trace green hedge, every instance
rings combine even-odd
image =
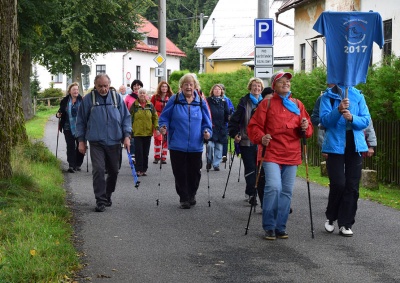
[[[393,56],[386,59],[380,66],[376,65],[369,68],[366,84],[359,84],[356,87],[363,91],[373,120],[400,120],[400,59]],[[254,76],[253,71],[245,68],[235,72],[227,73],[197,74],[203,92],[207,97],[212,86],[217,83],[221,83],[225,85],[227,95],[236,107],[241,97],[248,93],[247,86],[249,79]],[[293,96],[301,100],[304,104],[309,114],[311,114],[314,104],[320,93],[326,89],[326,69],[322,68],[317,68],[310,72],[297,72],[293,75],[291,88]],[[184,74],[190,71],[183,71],[173,72],[170,77],[170,83],[173,90],[177,93],[178,87],[178,81]]]

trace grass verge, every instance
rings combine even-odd
[[[380,204],[400,210],[400,188],[395,186],[379,184],[379,190],[372,190],[360,187],[359,194],[360,192],[360,198],[369,200],[380,203]],[[309,166],[308,170],[310,182],[313,182],[328,188],[329,180],[327,177],[322,177],[320,173],[320,167],[315,167]],[[298,167],[297,175],[302,178],[306,178],[305,164],[303,164]]]
[[[60,163],[41,141],[35,141],[13,148],[12,159],[13,176],[9,180],[0,180],[0,243],[0,282],[71,282],[75,271],[80,270],[79,258],[73,243],[72,213],[66,204],[66,193],[63,187],[64,178],[60,168]],[[44,132],[44,128],[49,116],[55,114],[55,108],[39,112],[35,118],[26,123],[27,135],[34,140],[42,139]]]

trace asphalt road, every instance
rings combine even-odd
[[[65,187],[72,210],[76,218],[75,227],[77,247],[82,254],[82,262],[85,266],[77,280],[81,282],[194,282],[351,282],[400,282],[400,212],[373,202],[360,200],[355,224],[353,228],[354,236],[349,239],[338,235],[338,226],[332,235],[324,231],[324,214],[329,189],[310,183],[315,239],[311,238],[310,220],[306,181],[300,178],[296,180],[292,204],[294,212],[290,215],[287,226],[288,240],[267,241],[263,239],[260,208],[252,215],[249,233],[244,235],[250,207],[244,200],[244,187],[243,166],[239,178],[239,159],[235,159],[226,192],[226,197],[222,198],[229,170],[222,165],[219,172],[210,170],[208,178],[204,167],[197,197],[197,205],[189,210],[178,209],[179,200],[174,187],[174,180],[169,162],[160,169],[159,165],[152,164],[152,152],[147,177],[140,177],[141,183],[138,189],[134,187],[129,165],[125,153],[111,207],[102,213],[94,213],[95,201],[92,186],[91,164],[89,159],[89,173],[86,169],[86,158],[81,172],[72,174],[66,172],[67,167],[64,135],[60,134],[58,152],[66,179]],[[50,150],[55,153],[57,136],[56,118],[52,117],[47,124],[44,141]]]

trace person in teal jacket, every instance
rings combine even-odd
[[[198,91],[200,88],[199,82],[194,74],[188,73],[179,80],[180,92],[169,99],[159,118],[160,133],[164,135],[168,130],[168,148],[170,152],[171,165],[175,179],[175,187],[180,199],[180,208],[187,209],[196,204],[195,197],[199,186],[201,175],[203,144],[204,140],[208,140],[212,135],[212,125],[209,110],[205,100],[201,98]]]
[[[339,234],[350,238],[353,234],[352,227],[355,222],[355,217],[357,209],[357,204],[359,196],[359,182],[361,177],[362,161],[362,152],[368,152],[368,147],[365,138],[364,129],[368,127],[370,120],[370,114],[364,97],[359,90],[353,87],[349,87],[347,98],[345,95],[345,88],[337,85],[328,85],[330,86],[321,97],[320,106],[320,121],[326,132],[322,146],[322,152],[328,154],[327,163],[327,167],[330,183],[330,188],[326,213],[325,229],[329,234],[335,230],[334,221],[338,220]]]

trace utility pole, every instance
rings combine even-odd
[[[163,75],[159,77],[158,78],[158,82],[161,82],[162,80],[166,81],[166,63],[167,59],[166,54],[166,0],[159,0],[159,7],[158,24],[159,22],[158,30],[159,34],[158,35],[158,49],[159,53],[162,56],[166,59],[159,67],[163,69]]]
[[[269,18],[269,0],[258,0],[258,18]],[[265,86],[270,86],[270,79],[262,79],[264,83]]]
[[[204,55],[203,48],[199,48],[200,61],[199,68],[199,74],[204,73]],[[203,30],[203,25],[204,25],[203,21],[204,19],[208,19],[208,16],[204,16],[204,13],[200,13],[200,17],[199,15],[200,21],[200,36]]]

